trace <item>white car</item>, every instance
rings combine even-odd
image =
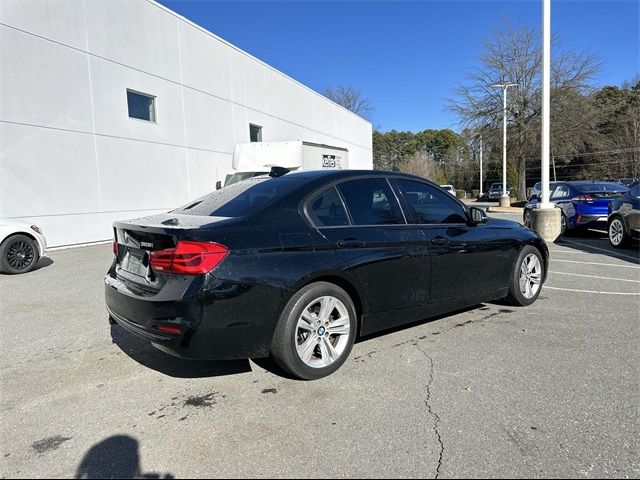
[[[35,267],[41,257],[46,256],[46,240],[40,228],[34,225],[7,220],[0,219],[0,272],[12,274],[23,273],[30,271]]]
[[[454,185],[440,185],[441,189],[442,188],[455,197],[456,197],[456,192],[453,186]]]

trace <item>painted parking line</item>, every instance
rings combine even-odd
[[[553,250],[549,250],[549,252],[562,253],[570,254],[585,255],[594,255],[594,253],[586,252],[578,252],[569,250],[565,250],[551,249]]]
[[[602,294],[611,295],[634,296],[640,296],[640,292],[632,292],[628,293],[624,292],[615,292],[599,291],[585,290],[565,288],[555,287],[544,285],[543,289],[547,289],[554,290],[575,292],[591,294]]]
[[[586,262],[571,260],[556,259],[552,259],[552,262],[558,262],[571,263],[589,265],[594,265],[607,266],[625,268],[640,269],[640,266],[623,265],[595,262]]]
[[[575,245],[581,246],[595,250],[604,252],[610,255],[622,257],[631,259],[636,261],[640,260],[640,256],[635,256],[627,255],[617,252],[599,247],[595,247],[591,245],[573,241],[562,239],[560,244],[567,243]]]
[[[640,283],[640,280],[623,279],[619,278],[612,277],[608,277],[589,275],[573,273],[553,271],[549,271],[549,273],[574,276],[590,278],[606,280],[619,281],[625,282]]]

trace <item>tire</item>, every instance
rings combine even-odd
[[[523,215],[523,225],[528,228],[531,228],[531,213],[530,209],[525,209]]]
[[[629,243],[629,237],[626,233],[624,223],[620,217],[616,216],[609,220],[608,231],[608,237],[610,242],[613,247],[617,248],[621,248],[625,246]]]
[[[565,213],[561,210],[561,227],[560,236],[566,236],[569,234],[568,223]]]
[[[513,305],[518,306],[528,306],[535,302],[539,295],[542,288],[542,280],[544,277],[544,265],[542,257],[538,249],[530,245],[526,245],[521,251],[514,265],[509,286],[509,292],[506,300]]]
[[[25,235],[19,234],[8,237],[0,246],[0,271],[11,274],[25,273],[34,269],[39,259],[39,252],[36,242],[31,238]]]
[[[272,341],[271,354],[275,362],[283,369],[295,377],[305,380],[315,380],[332,374],[345,362],[350,353],[354,343],[357,327],[356,311],[352,300],[343,289],[334,284],[326,282],[316,282],[302,288],[292,296],[281,313]]]

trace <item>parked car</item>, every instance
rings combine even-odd
[[[640,239],[640,182],[636,181],[630,185],[630,190],[619,197],[610,202],[608,210],[608,236],[611,244],[615,247],[622,247],[628,244],[631,239]]]
[[[503,196],[503,186],[502,182],[498,182],[496,183],[492,183],[490,188],[489,191],[489,199],[493,200],[498,199]],[[511,194],[512,187],[511,186],[507,184],[507,195]]]
[[[535,301],[546,278],[548,255],[546,244],[537,234],[515,222],[487,217],[481,209],[468,207],[431,182],[412,175],[377,171],[331,170],[277,174],[249,179],[216,191],[168,213],[114,223],[114,260],[105,277],[106,303],[111,322],[148,341],[165,352],[185,358],[231,359],[272,356],[280,366],[301,379],[316,379],[333,373],[346,359],[357,335],[365,335],[483,302],[506,298],[515,305],[527,306]]]
[[[40,258],[46,255],[46,240],[40,228],[34,225],[0,219],[0,271],[4,273],[14,274],[23,273],[33,270],[37,264]]]
[[[455,197],[458,195],[456,195],[456,191],[453,186],[454,185],[440,185],[440,187]]]
[[[592,228],[606,228],[609,204],[612,200],[628,191],[628,187],[616,182],[606,181],[571,181],[567,182],[550,182],[550,202],[561,208],[561,236],[572,230]],[[531,209],[536,207],[540,200],[540,195],[532,195],[525,206],[523,214],[523,222],[528,228],[531,224]]]

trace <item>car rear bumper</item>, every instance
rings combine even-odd
[[[164,352],[186,359],[219,360],[265,357],[269,354],[272,337],[278,317],[274,314],[277,309],[274,299],[281,299],[281,292],[275,295],[261,287],[227,282],[211,277],[195,295],[175,301],[159,301],[151,297],[135,296],[111,270],[105,278],[105,297],[107,310],[111,318],[127,332],[149,342]],[[179,329],[179,333],[166,333],[158,329],[166,326]]]
[[[595,226],[600,226],[606,230],[607,224],[607,215],[593,214],[586,215],[578,214],[572,219],[575,227],[580,228],[585,228]]]

